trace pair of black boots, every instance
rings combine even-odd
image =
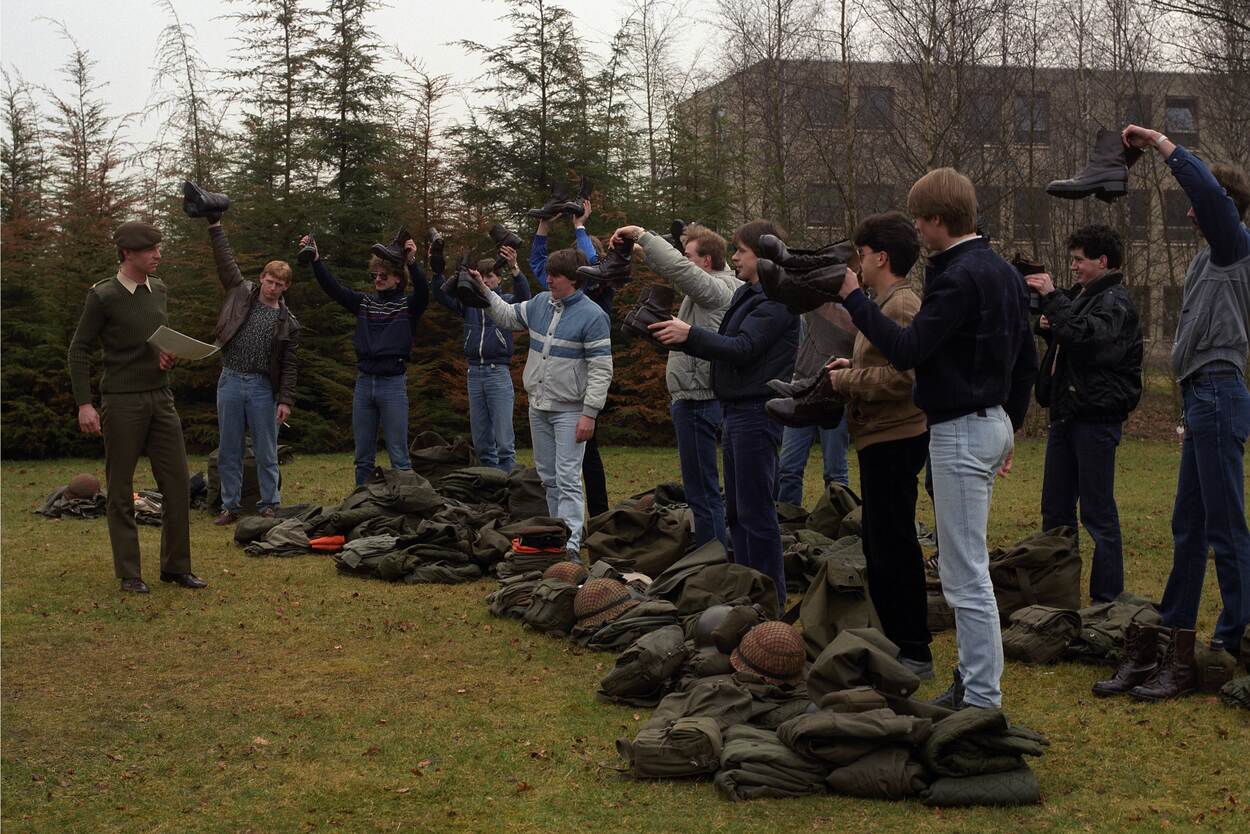
[[[579,190],[576,200],[570,196],[568,184],[563,181],[554,181],[549,184],[551,196],[543,206],[527,210],[527,216],[542,220],[551,220],[562,214],[566,214],[572,217],[580,216],[584,210],[584,201],[589,199],[593,191],[593,182],[589,177],[581,176]]]
[[[1196,632],[1192,629],[1171,629],[1150,624],[1130,623],[1125,630],[1123,658],[1112,678],[1094,683],[1091,692],[1100,697],[1127,694],[1136,699],[1147,701],[1162,701],[1193,692],[1198,688],[1199,669],[1195,651]],[[1160,653],[1161,642],[1165,647]]]
[[[189,217],[207,219],[211,223],[217,223],[230,206],[230,199],[224,194],[204,191],[199,185],[185,180],[182,187],[184,200],[183,205],[184,211]]]
[[[1045,191],[1052,196],[1067,199],[1079,199],[1092,196],[1109,203],[1127,194],[1128,170],[1142,154],[1141,149],[1125,146],[1120,132],[1102,129],[1098,131],[1094,150],[1086,167],[1073,178],[1051,181]]]
[[[655,344],[664,347],[655,337],[648,327],[652,324],[672,319],[671,311],[675,298],[673,289],[667,285],[653,284],[643,289],[636,304],[625,317],[622,324],[622,330],[629,334],[647,337]]]
[[[582,279],[610,285],[618,288],[631,280],[631,265],[635,241],[630,238],[621,237],[617,242],[611,245],[600,258],[597,264],[579,267],[577,273]]]
[[[769,298],[784,303],[791,312],[797,314],[809,312],[829,302],[841,302],[840,292],[847,268],[858,267],[858,256],[851,240],[842,240],[817,249],[791,249],[775,235],[762,235],[759,240],[760,255],[757,265],[757,274],[764,292]]]
[[[765,405],[766,412],[771,419],[788,427],[801,428],[815,426],[825,429],[835,428],[840,424],[844,414],[845,400],[834,392],[828,372],[822,369],[814,378],[787,383],[781,380],[773,380],[768,383],[769,387],[783,396],[768,400]]]

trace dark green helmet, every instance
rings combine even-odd
[[[719,604],[705,609],[700,615],[696,623],[693,637],[696,649],[715,648],[714,634],[718,627],[722,624],[733,609],[731,605]]]

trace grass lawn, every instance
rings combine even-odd
[[[1250,831],[1250,715],[1202,695],[1163,705],[1095,699],[1088,689],[1104,670],[1072,664],[1035,668],[1009,663],[1003,684],[1009,716],[1048,735],[1053,745],[1036,766],[1045,804],[1020,810],[933,810],[914,803],[885,803],[831,797],[729,804],[707,783],[639,783],[620,777],[614,739],[633,734],[646,712],[596,703],[593,690],[615,656],[590,653],[490,616],[482,602],[493,581],[457,586],[406,586],[338,576],[327,557],[250,559],[204,514],[193,514],[194,569],[211,587],[194,593],[157,582],[158,529],[141,529],[149,596],[120,595],[113,577],[105,521],[48,521],[30,511],[77,470],[102,471],[102,461],[6,462],[3,468],[3,824],[6,832],[611,831],[627,832],[783,832]],[[1119,501],[1129,590],[1158,598],[1171,561],[1169,524],[1179,446],[1127,439],[1120,449]],[[1026,440],[1017,451],[1015,473],[997,486],[989,540],[1008,544],[1037,525],[1042,442]],[[287,502],[335,503],[351,489],[349,455],[300,456],[284,473]],[[678,476],[673,449],[603,449],[614,500]],[[1220,599],[1211,570],[1198,627],[1209,634]],[[954,638],[946,632],[934,640],[938,668],[953,666]],[[814,501],[820,466],[815,456],[808,470],[808,503]],[[945,687],[945,670],[919,692],[929,697]]]

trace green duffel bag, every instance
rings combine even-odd
[[[637,778],[672,779],[711,775],[719,769],[722,746],[721,730],[715,718],[694,716],[680,718],[667,727],[643,728],[632,742],[619,738],[616,744],[618,752],[628,763],[630,771]]]
[[[1078,610],[1081,621],[1080,632],[1071,642],[1067,651],[1068,659],[1097,664],[1117,666],[1121,659],[1124,641],[1124,633],[1129,624],[1161,625],[1161,618],[1154,604],[1146,599],[1124,591],[1113,602],[1097,604]]]
[[[479,462],[470,442],[461,436],[450,443],[435,431],[425,431],[418,434],[410,444],[409,453],[411,470],[431,481],[464,467],[477,466]]]
[[[574,609],[574,602],[578,589],[576,585],[553,579],[542,579],[535,587],[532,593],[530,605],[522,618],[525,624],[542,633],[565,635],[569,633],[577,621]]]
[[[848,512],[841,521],[839,527],[839,537],[856,536],[862,536],[862,505]]]
[[[1221,648],[1215,648],[1202,641],[1195,641],[1194,653],[1197,667],[1198,688],[1203,692],[1218,693],[1222,687],[1237,675],[1238,662],[1235,657]]]
[[[822,564],[800,604],[798,617],[809,659],[815,659],[841,631],[852,628],[882,628],[869,594],[862,554],[857,561],[852,554],[844,550],[835,557],[830,558]]]
[[[665,507],[657,506],[650,510],[619,508],[610,510],[588,521],[588,534],[584,543],[592,563],[603,561],[624,572],[639,572],[652,577],[657,576],[685,555],[693,537],[693,516],[689,507]]]
[[[598,694],[600,700],[653,708],[664,695],[671,681],[679,673],[689,654],[682,628],[677,625],[670,625],[643,635],[623,651],[617,659],[614,668],[602,679]]]
[[[858,496],[848,487],[835,481],[829,483],[807,519],[806,527],[834,539],[840,536],[840,526],[844,517],[862,503]]]
[[[1014,612],[1029,605],[1044,605],[1076,611],[1081,607],[1081,559],[1077,549],[1076,530],[1070,527],[1059,527],[1048,531],[1031,534],[1008,549],[996,548],[989,553],[989,571],[1001,618],[1008,618]]]
[[[239,510],[246,515],[255,512],[261,496],[255,456],[250,437],[248,435],[245,440]],[[206,481],[207,485],[206,501],[208,509],[213,512],[222,510],[218,459],[219,450],[215,449],[208,456]],[[294,451],[288,444],[278,444],[277,449],[277,459],[280,468],[293,461]],[[279,488],[282,482],[281,469],[279,469]]]
[[[513,575],[501,580],[498,588],[485,598],[491,614],[495,616],[505,616],[519,619],[523,618],[530,605],[534,588],[542,581],[542,573],[538,571],[530,571]]]
[[[1076,611],[1036,605],[1020,609],[1011,615],[1009,624],[1002,634],[1003,655],[1008,659],[1033,664],[1045,664],[1058,660],[1081,630],[1081,619]]]
[[[801,529],[805,529],[809,514],[803,507],[783,502],[774,502],[782,535],[792,535]]]
[[[508,516],[513,521],[518,521],[526,518],[547,516],[550,511],[546,499],[546,492],[536,469],[532,467],[514,469],[508,476],[507,497]]]

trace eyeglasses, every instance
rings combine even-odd
[[[380,272],[368,272],[372,279],[377,280],[383,280],[387,278],[391,277],[390,273],[383,272],[379,271]]]

